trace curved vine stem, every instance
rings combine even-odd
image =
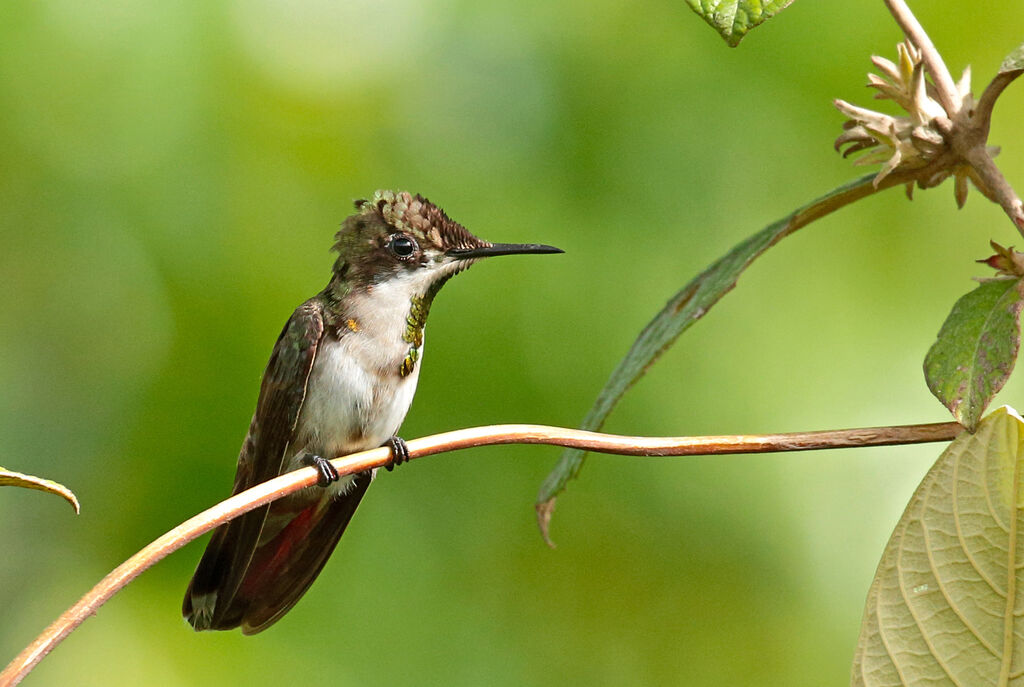
[[[957,422],[781,434],[658,438],[621,436],[539,425],[498,425],[464,429],[409,441],[410,459],[476,446],[519,443],[582,448],[590,451],[635,456],[674,456],[771,452],[920,443],[952,440],[963,428]],[[317,473],[314,468],[304,468],[285,474],[234,496],[191,518],[157,539],[116,568],[54,622],[14,659],[0,674],[0,687],[17,685],[56,646],[109,599],[144,571],[171,553],[220,525],[250,510],[316,483]],[[387,466],[391,458],[389,448],[378,448],[332,460],[333,464],[341,475]]]

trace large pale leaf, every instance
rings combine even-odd
[[[688,5],[723,37],[730,46],[735,47],[750,30],[785,9],[794,0],[686,0]]]
[[[39,490],[55,494],[60,496],[70,503],[77,513],[81,510],[78,500],[74,493],[66,487],[56,482],[31,475],[12,471],[0,467],[0,486],[14,486]]]
[[[680,334],[700,318],[732,288],[743,271],[771,246],[801,227],[847,204],[874,192],[873,175],[868,175],[840,187],[814,201],[744,240],[683,287],[646,326],[611,375],[581,425],[584,430],[597,430],[627,390]],[[585,452],[578,449],[567,449],[541,486],[537,503],[538,521],[547,542],[547,525],[553,510],[554,498],[579,471],[584,461]],[[880,188],[906,182],[894,174],[887,178]]]
[[[927,354],[924,365],[925,377],[930,390],[950,411],[957,420],[972,430],[995,394],[1006,382],[1014,366],[1020,342],[1019,321],[1022,305],[1022,280],[1017,278],[987,280],[957,301],[942,327],[935,342]]]
[[[940,457],[916,491],[886,547],[869,592],[851,674],[852,686],[926,685],[1024,685],[1024,537],[1024,523],[1021,473],[1024,462],[1024,422],[1013,410],[1003,406],[983,420],[974,434],[963,432]]]

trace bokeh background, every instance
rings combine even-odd
[[[480,265],[445,288],[432,311],[420,390],[402,432],[409,438],[467,426],[511,421],[575,426],[638,331],[678,287],[742,238],[856,174],[830,147],[842,124],[831,98],[870,104],[864,81],[872,52],[892,57],[900,35],[880,2],[800,1],[731,50],[679,0],[444,3],[427,0],[184,0],[7,0],[0,10],[0,465],[61,480],[82,498],[79,518],[55,497],[11,488],[0,493],[0,661],[5,662],[116,564],[169,528],[226,496],[269,351],[291,309],[327,283],[332,235],[355,199],[384,186],[422,192],[480,235],[493,240],[548,242],[565,248],[565,256],[508,258]],[[28,678],[32,685],[625,685],[844,685],[866,593],[879,554],[908,497],[941,446],[722,458],[652,459],[594,456],[561,501],[552,526],[558,549],[544,547],[534,524],[532,498],[559,451],[507,445],[417,461],[377,481],[319,582],[287,617],[265,634],[194,633],[181,621],[178,605],[203,543],[194,543],[145,574],[78,630]],[[920,363],[950,306],[981,275],[990,237],[1008,245],[1018,238],[999,210],[975,194],[958,213],[949,183],[909,202],[895,189],[803,230],[773,250],[637,384],[607,425],[612,432],[659,435],[785,431],[944,420],[946,415],[924,386]],[[991,0],[982,15],[972,3],[932,0],[915,8],[954,71],[973,64],[976,94],[1021,38],[1024,11],[1017,0]],[[1023,87],[1014,84],[998,107],[992,137],[1010,182],[1024,187]],[[1024,386],[1012,381],[1000,398],[1022,404]]]

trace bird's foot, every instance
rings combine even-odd
[[[391,436],[385,444],[391,449],[392,459],[386,467],[386,471],[392,471],[394,467],[408,461],[410,457],[408,447],[405,440],[397,436]]]
[[[308,465],[316,468],[318,475],[317,484],[321,487],[326,487],[339,479],[339,474],[331,462],[321,456],[307,453],[304,458],[304,462]]]

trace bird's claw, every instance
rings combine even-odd
[[[391,449],[392,459],[385,467],[388,472],[392,471],[396,466],[406,462],[410,459],[409,450],[405,440],[397,436],[392,436],[387,441],[385,445]]]
[[[312,454],[307,454],[305,458],[305,462],[316,469],[318,473],[317,485],[321,487],[326,487],[339,479],[339,474],[331,462],[321,456]]]

